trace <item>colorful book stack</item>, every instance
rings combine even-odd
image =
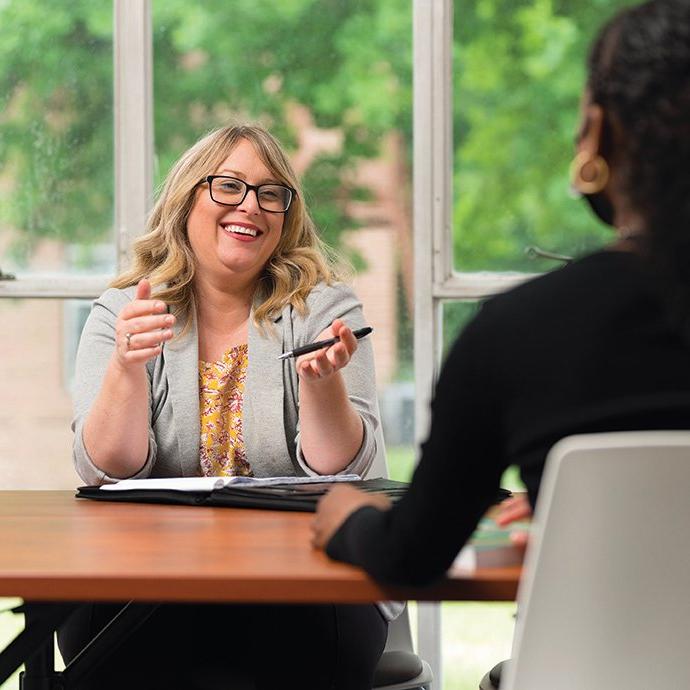
[[[515,532],[529,532],[530,523],[525,521],[515,522],[504,528],[497,526],[493,519],[485,517],[481,520],[469,541],[460,551],[453,564],[453,569],[472,570],[479,568],[508,567],[521,564],[524,556],[524,548],[515,545],[511,539],[511,534]]]

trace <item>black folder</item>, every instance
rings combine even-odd
[[[188,505],[195,506],[237,507],[308,512],[314,512],[319,499],[333,486],[344,482],[325,482],[304,484],[280,484],[268,486],[228,486],[208,491],[188,491],[164,489],[154,489],[102,490],[97,486],[84,486],[77,489],[76,497],[107,501]],[[347,485],[368,492],[386,494],[394,503],[403,496],[409,485],[405,482],[380,478],[346,482]],[[510,496],[511,492],[500,488],[496,503]]]
[[[86,498],[98,500],[145,503],[158,503],[201,506],[239,507],[310,512],[315,512],[318,499],[333,486],[344,483],[355,488],[368,492],[385,494],[394,502],[400,499],[406,491],[408,483],[381,478],[346,482],[331,482],[300,484],[279,484],[268,486],[228,486],[208,491],[190,491],[163,489],[132,489],[112,491],[102,490],[97,486],[84,486],[77,489],[76,498]]]

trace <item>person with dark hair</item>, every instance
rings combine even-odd
[[[495,497],[501,475],[509,465],[519,465],[531,505],[536,501],[547,452],[556,441],[571,434],[610,431],[690,428],[690,3],[685,0],[653,0],[618,13],[601,31],[591,51],[571,182],[602,220],[615,228],[614,243],[599,251],[487,301],[456,342],[445,363],[436,388],[430,432],[406,496],[392,508],[346,487],[333,489],[322,501],[313,524],[313,541],[333,558],[358,565],[384,583],[424,585],[443,575]]]

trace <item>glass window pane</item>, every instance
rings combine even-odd
[[[549,270],[558,263],[529,257],[525,251],[532,246],[566,255],[578,254],[609,241],[609,232],[590,215],[583,202],[570,197],[568,174],[578,120],[579,101],[585,74],[584,66],[588,45],[606,17],[632,0],[610,0],[584,3],[531,0],[456,0],[454,8],[454,129],[455,157],[453,218],[455,267],[461,270],[523,270],[531,272]]]
[[[442,629],[443,687],[465,690],[476,689],[480,680],[496,663],[510,657],[515,620],[515,603],[461,602],[444,602],[442,606]],[[474,301],[449,301],[443,303],[443,350],[444,356],[465,327],[478,312],[482,303]],[[501,486],[516,491],[525,491],[516,467],[509,467],[501,480]]]
[[[476,690],[482,677],[498,662],[510,658],[515,620],[516,605],[512,603],[462,602],[443,602],[442,607],[442,630],[443,688],[451,690]]]
[[[443,357],[447,356],[450,349],[465,328],[478,312],[481,307],[482,301],[445,301],[443,305],[442,317],[443,321]],[[511,466],[506,471],[501,480],[501,486],[513,491],[526,491],[525,487],[519,475],[519,469],[515,466]]]
[[[0,300],[0,318],[4,330],[12,336],[4,342],[1,370],[3,384],[2,401],[0,405],[0,485],[5,489],[75,489],[81,482],[72,466],[72,433],[70,427],[72,412],[71,386],[74,373],[74,360],[81,331],[91,307],[90,300],[54,300],[22,299],[18,300]]]
[[[443,303],[442,308],[443,348],[442,352],[444,358],[464,328],[476,314],[480,307],[480,303],[476,301],[448,301]]]
[[[356,270],[355,287],[372,327],[383,422],[390,453],[391,471],[397,476],[408,476],[413,463],[412,288],[411,184],[411,117],[412,3],[393,0],[334,2],[330,0],[283,0],[188,3],[181,0],[153,0],[154,68],[154,99],[156,180],[159,184],[181,152],[210,129],[237,120],[260,121],[282,140],[304,185],[309,207],[324,239],[347,255]]]
[[[11,1],[0,3],[0,182],[0,267],[20,275],[84,271],[103,272],[114,265],[113,227],[112,2],[72,2],[65,0],[36,0],[31,2]]]

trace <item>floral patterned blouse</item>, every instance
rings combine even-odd
[[[252,470],[247,460],[242,431],[242,417],[243,397],[248,361],[248,345],[242,344],[229,349],[218,362],[199,362],[200,410],[200,463],[201,471],[204,476],[253,476]]]

